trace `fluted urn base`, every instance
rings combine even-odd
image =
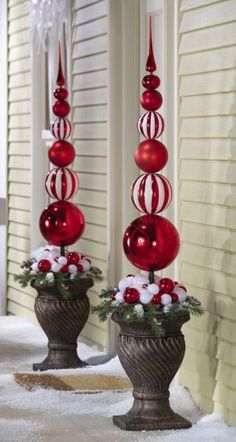
[[[120,318],[118,313],[114,311],[112,319],[120,325],[121,329],[118,339],[118,355],[122,365],[133,385],[133,392],[134,400],[132,408],[125,415],[113,416],[113,423],[122,429],[127,431],[160,430],[191,428],[191,423],[173,411],[170,406],[169,399],[169,386],[182,362],[185,351],[185,343],[183,334],[181,332],[181,327],[185,322],[189,320],[189,314],[177,320],[169,320],[163,319],[163,323],[166,333],[164,337],[158,338],[154,336],[151,330],[146,323],[137,321],[127,323]]]
[[[89,315],[90,305],[87,295],[87,291],[93,284],[92,280],[84,280],[78,288],[71,283],[69,287],[69,296],[65,299],[58,293],[55,287],[40,288],[32,284],[38,293],[35,302],[35,312],[39,323],[48,338],[48,355],[42,362],[33,364],[33,371],[43,371],[51,369],[56,369],[79,368],[84,367],[88,364],[79,358],[77,351],[77,340],[80,333],[85,325]]]

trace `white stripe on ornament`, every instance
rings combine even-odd
[[[158,203],[156,208],[156,212],[158,212],[162,210],[164,202],[165,196],[165,191],[162,179],[160,176],[156,175],[156,179],[158,187],[158,194],[159,192],[158,199]]]
[[[144,117],[143,124],[142,122],[142,127],[143,133],[146,138],[149,138],[148,127],[148,116],[149,112],[146,112],[145,116]]]
[[[73,178],[72,173],[71,171],[66,169],[66,198],[70,198],[72,189],[72,182]]]
[[[136,181],[133,189],[133,196],[134,204],[138,210],[142,212],[142,209],[139,202],[139,189],[140,183],[143,177],[144,176],[140,176]]]
[[[61,187],[62,179],[63,169],[58,169],[56,173],[55,188],[55,192],[57,199],[61,200],[62,198],[62,185]]]
[[[150,112],[150,137],[152,140],[155,136],[155,130],[156,114],[154,112]]]
[[[153,196],[152,187],[152,174],[148,174],[147,177],[145,185],[144,196],[144,200],[147,213],[149,213],[149,215],[152,211],[152,194]]]

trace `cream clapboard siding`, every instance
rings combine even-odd
[[[78,247],[81,252],[90,256],[94,265],[98,266],[103,271],[105,279],[101,282],[96,283],[89,296],[91,304],[96,304],[100,301],[97,294],[100,289],[106,287],[107,259],[107,142],[107,29],[107,0],[98,1],[88,0],[74,0],[72,4],[72,75],[73,119],[74,128],[73,140],[77,154],[74,167],[80,178],[80,188],[74,200],[82,210],[86,218],[86,228],[82,238],[78,243]],[[107,325],[99,322],[97,316],[91,315],[81,335],[82,339],[106,348],[107,342]]]
[[[180,258],[180,276],[190,289],[190,293],[201,300],[207,311],[201,319],[192,319],[185,329],[187,352],[180,375],[180,381],[189,388],[197,404],[208,412],[221,412],[229,424],[236,425],[236,364],[235,333],[236,303],[235,294],[236,278],[235,274],[236,264],[236,185],[236,119],[235,115],[236,91],[236,0],[215,1],[211,0],[181,0],[180,5],[180,36],[179,59],[180,93],[180,215],[182,246]]]
[[[9,109],[8,122],[8,194],[9,202],[8,247],[8,265],[7,269],[8,273],[7,300],[7,312],[11,314],[18,314],[21,316],[35,321],[35,316],[33,312],[34,298],[34,293],[33,289],[29,288],[22,289],[14,280],[14,274],[18,274],[20,270],[19,266],[21,262],[29,257],[30,247],[30,229],[31,215],[30,211],[31,185],[31,130],[30,126],[31,116],[31,72],[30,49],[29,22],[29,1],[15,0],[9,0],[8,5],[8,80],[9,87],[8,96],[8,105]]]

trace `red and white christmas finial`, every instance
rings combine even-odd
[[[45,239],[51,244],[61,247],[61,255],[64,255],[64,247],[76,242],[81,236],[84,230],[85,224],[85,220],[83,214],[77,206],[67,201],[77,193],[79,185],[79,181],[76,173],[67,167],[74,161],[75,155],[75,150],[72,144],[65,139],[71,135],[71,122],[66,118],[70,111],[70,105],[66,100],[68,96],[68,90],[64,87],[65,81],[62,65],[60,42],[59,44],[59,57],[57,83],[57,87],[54,92],[54,97],[57,99],[53,106],[53,112],[57,117],[51,125],[51,133],[56,139],[48,153],[49,160],[57,167],[50,171],[46,179],[45,184],[46,190],[51,198],[58,200],[49,205],[43,212],[40,218],[40,230]]]
[[[145,215],[139,217],[132,222],[125,231],[123,239],[123,248],[126,255],[130,262],[140,269],[149,271],[150,283],[154,281],[154,271],[164,269],[174,260],[178,253],[179,247],[179,236],[177,231],[173,224],[163,217],[156,214],[167,208],[171,200],[172,194],[172,190],[169,181],[163,176],[157,173],[166,166],[168,158],[168,151],[162,142],[156,139],[161,136],[164,129],[164,121],[161,115],[156,111],[162,106],[162,97],[159,91],[155,90],[160,86],[160,78],[152,73],[156,70],[156,65],[153,51],[151,18],[150,16],[149,23],[149,50],[147,58],[146,68],[148,75],[144,76],[142,83],[146,90],[142,93],[140,102],[146,112],[138,119],[138,128],[139,132],[145,139],[138,144],[134,155],[135,161],[138,167],[145,172],[134,181],[131,187],[131,199],[135,207]]]

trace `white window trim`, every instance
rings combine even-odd
[[[4,315],[6,311],[6,282],[7,260],[7,212],[7,160],[8,122],[8,74],[7,70],[8,66],[7,23],[7,0],[2,0],[0,3],[0,67],[1,65],[0,76],[1,91],[0,102],[0,122],[1,144],[0,178],[0,315]]]

